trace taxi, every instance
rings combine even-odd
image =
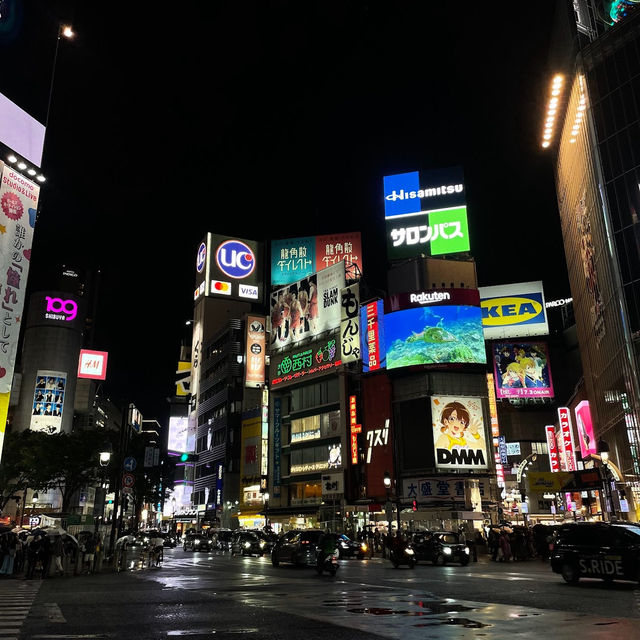
[[[621,580],[640,581],[640,527],[627,522],[620,521],[611,523],[599,522],[577,522],[560,526],[554,536],[550,562],[553,571],[562,575],[563,579],[570,584],[575,584],[582,578],[594,578],[606,581]]]

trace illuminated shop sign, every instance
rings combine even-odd
[[[558,413],[563,454],[562,459],[564,461],[563,470],[568,471],[573,471],[577,470],[570,412],[567,407],[558,407]]]
[[[589,455],[597,453],[597,447],[592,420],[590,410],[589,400],[580,402],[575,408],[576,424],[579,440],[582,459],[587,458]]]
[[[491,374],[486,374],[489,410],[491,425],[491,433],[496,471],[497,483],[499,487],[505,487],[504,470],[499,451],[500,433],[494,381],[494,376]]]
[[[403,480],[403,498],[414,499],[418,502],[428,502],[442,500],[452,501],[452,499],[465,500],[465,483],[464,479],[442,476],[429,478],[412,478]],[[482,479],[475,480],[478,484],[478,490],[481,498],[488,494],[489,489],[488,482]]]
[[[78,378],[85,378],[101,380],[106,380],[106,373],[108,357],[108,352],[97,351],[81,349],[80,353],[78,370],[77,374]]]
[[[543,287],[541,281],[513,284],[479,288],[483,318],[483,331],[486,339],[498,339],[545,335],[549,333]]]
[[[323,453],[323,459],[312,462],[297,464],[292,464],[290,468],[290,473],[306,473],[320,471],[328,469],[336,469],[342,467],[341,446],[339,442],[334,444],[328,445],[324,451],[326,451],[326,460]]]
[[[341,312],[340,335],[340,346],[341,358],[344,363],[359,361],[361,356],[360,337],[360,303],[359,284],[355,283],[341,290]]]
[[[187,453],[192,451],[188,445],[188,418],[186,417],[173,416],[169,418],[169,431],[167,448],[169,452],[182,453]]]
[[[272,387],[283,383],[290,382],[330,370],[341,365],[335,339],[330,339],[325,342],[317,343],[312,347],[293,353],[282,356],[278,359],[272,357],[272,369],[276,372],[271,383]]]
[[[245,362],[245,386],[250,387],[259,387],[265,383],[265,349],[266,345],[265,336],[265,326],[266,320],[264,316],[248,316],[246,322],[246,339]]]
[[[369,464],[371,463],[373,449],[378,446],[384,447],[388,444],[389,438],[389,430],[390,420],[388,417],[384,423],[383,427],[379,429],[372,429],[366,432],[367,448],[366,463]]]
[[[352,464],[357,464],[358,460],[358,434],[362,432],[362,425],[357,423],[356,402],[356,396],[352,395],[349,399],[350,425],[351,455],[351,460]]]
[[[335,234],[275,240],[271,242],[271,285],[285,285],[310,276],[341,261],[345,263],[346,280],[356,280],[362,273],[362,245],[360,232],[350,232]]]
[[[550,468],[552,472],[560,472],[560,460],[555,431],[555,427],[552,425],[547,425],[545,429],[549,459]]]
[[[378,300],[361,307],[361,326],[365,328],[361,334],[361,344],[363,367],[363,372],[375,371],[386,367],[386,353],[384,335],[384,309],[382,300]]]

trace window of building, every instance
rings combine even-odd
[[[290,497],[290,504],[293,506],[302,505],[321,504],[322,500],[322,490],[320,482],[311,482],[307,483],[297,483],[291,484],[289,489]]]
[[[547,442],[533,442],[532,441],[531,446],[532,453],[535,453],[540,455],[549,453],[548,452]]]
[[[337,378],[332,378],[292,389],[291,394],[291,403],[290,410],[293,412],[312,408],[318,406],[338,402],[339,400],[339,383]]]

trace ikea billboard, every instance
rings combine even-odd
[[[485,287],[479,287],[481,303],[483,332],[486,340],[548,335],[549,332],[542,281],[535,281],[523,283]]]

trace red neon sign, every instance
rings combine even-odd
[[[552,472],[559,472],[560,470],[559,452],[555,435],[555,427],[551,425],[545,427],[548,449],[550,467]]]

